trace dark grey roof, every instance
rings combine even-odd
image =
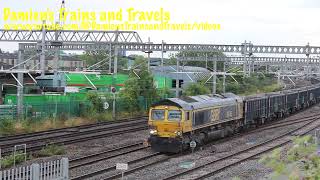
[[[0,62],[0,68],[2,68],[6,69],[11,67],[13,66],[3,62]]]
[[[181,79],[185,81],[183,82],[199,81],[197,80],[207,79],[210,77],[211,73],[208,69],[202,67],[188,66],[180,67],[179,72],[176,72],[176,66],[172,65],[174,66],[166,66],[162,67],[160,66],[152,67],[151,69],[154,74],[157,75],[165,76],[174,79]]]
[[[180,72],[205,72],[209,73],[211,72],[207,69],[202,67],[190,66],[181,66],[179,69]],[[161,67],[161,66],[152,67],[152,70],[158,72],[164,71],[165,72],[176,72],[176,66],[174,65],[170,66],[165,66]]]
[[[60,59],[64,61],[82,61],[82,60],[77,58],[73,56],[64,55],[60,55]],[[45,60],[53,60],[54,58],[54,56],[50,56],[45,58],[47,59]]]
[[[17,60],[18,56],[16,53],[0,53],[0,59],[13,59]],[[61,55],[60,58],[64,61],[82,61],[82,60],[76,57],[72,56],[65,55]],[[46,60],[53,60],[54,58],[54,56],[50,55],[52,56],[46,57]],[[39,59],[39,57],[35,57],[32,59]]]
[[[214,106],[218,106],[231,105],[236,103],[237,102],[242,102],[242,98],[231,93],[227,93],[225,94],[211,96],[213,95],[206,95],[192,96],[177,98],[170,98],[166,99],[154,104],[153,106],[162,105],[173,105],[178,106],[183,109],[186,110],[190,110],[201,109]]]

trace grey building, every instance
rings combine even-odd
[[[7,53],[9,52],[3,53],[5,52],[0,52],[0,62],[1,64],[2,62],[3,66],[7,66],[2,68],[5,69],[8,67],[11,67],[15,65],[16,65],[17,61],[17,54],[13,53]]]
[[[211,73],[210,71],[205,68],[200,67],[188,66],[181,66],[177,72],[176,66],[162,66],[164,67],[158,66],[153,66],[155,67],[151,67],[152,72],[155,76],[156,75],[167,77],[173,79],[172,83],[172,87],[175,88],[176,86],[176,82],[178,79],[179,83],[179,87],[182,88],[186,86],[190,83],[197,82],[204,79],[208,79],[210,77]]]
[[[59,60],[59,69],[62,70],[72,71],[78,69],[83,69],[85,66],[85,62],[73,56],[69,55],[60,55]],[[12,67],[18,64],[18,57],[17,53],[4,53],[0,51],[0,69],[7,69]],[[39,68],[39,57],[35,57],[24,64],[24,68],[27,69],[37,69],[34,67],[38,66]],[[45,64],[47,69],[53,69],[54,65],[54,56],[46,56],[46,60]]]
[[[3,62],[0,62],[0,70],[7,69],[9,69],[11,66]]]

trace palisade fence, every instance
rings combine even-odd
[[[89,101],[77,101],[71,100],[73,101],[61,102],[55,102],[47,103],[49,102],[44,103],[38,102],[40,103],[25,103],[24,106],[24,115],[26,119],[29,118],[35,119],[52,118],[61,118],[66,119],[72,117],[77,117],[81,115],[81,113],[86,112],[89,108],[91,105]]]
[[[86,100],[78,101],[80,100],[68,100],[70,101],[40,102],[24,103],[24,119],[43,119],[48,118],[67,119],[71,117],[78,117],[85,114],[87,112],[94,106],[90,101]],[[130,111],[126,100],[116,96],[115,103],[116,116],[121,117],[127,116],[128,118],[137,116],[134,112]],[[17,119],[17,105],[0,105],[0,119]],[[166,97],[148,99],[140,96],[135,103],[137,108],[141,112],[147,112],[151,104]],[[113,108],[113,97],[110,97],[102,99],[103,105],[103,112],[112,114]]]
[[[58,160],[40,163],[35,163],[29,166],[26,166],[0,171],[0,180],[19,180],[17,179],[26,180],[46,180],[50,179],[59,180],[68,180],[69,178],[69,163],[68,158],[63,158],[60,160]]]
[[[0,119],[14,119],[16,117],[17,113],[17,109],[15,105],[0,105]]]
[[[23,106],[24,115],[24,119],[34,119],[55,118],[62,118],[64,119],[72,117],[78,117],[83,113],[87,111],[90,108],[91,104],[89,101],[71,101],[67,102],[62,102],[40,103],[42,102],[34,103],[25,103]],[[7,119],[17,119],[17,106],[15,105],[0,105],[0,120]]]

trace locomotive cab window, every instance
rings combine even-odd
[[[179,110],[169,110],[168,113],[168,120],[171,121],[180,121],[181,119],[181,111]]]
[[[151,114],[152,120],[164,120],[165,114],[165,110],[152,110]]]

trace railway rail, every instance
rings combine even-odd
[[[135,143],[134,143],[118,147],[103,151],[104,152],[100,152],[84,156],[78,158],[70,159],[69,161],[70,165],[69,168],[70,170],[73,169],[84,166],[96,163],[97,162],[113,158],[119,156],[134,152],[148,148],[148,146],[144,146],[143,143],[139,142]]]
[[[69,131],[76,128],[68,128],[69,133],[64,133],[60,130],[56,131],[50,131],[51,135],[47,134],[43,135],[43,134],[40,135],[37,133],[27,136],[27,138],[20,137],[20,134],[18,137],[12,136],[12,137],[2,141],[0,141],[0,146],[2,150],[2,155],[7,155],[12,152],[13,146],[21,144],[27,144],[27,151],[30,152],[34,151],[39,150],[48,144],[70,144],[109,136],[122,134],[147,129],[146,119],[145,117],[141,118],[139,119],[137,118],[124,121],[101,124],[99,123],[95,125],[86,125],[78,127],[78,131]]]
[[[158,163],[163,162],[171,158],[171,157],[162,153],[157,152],[150,154],[127,162],[131,167],[134,166],[134,168],[133,168],[128,171],[126,171],[126,174],[131,173],[138,170],[138,169],[142,169],[145,167]],[[109,166],[109,167],[92,172],[75,177],[71,178],[71,180],[80,180],[95,177],[93,176],[98,176],[108,173],[110,174],[106,176],[105,175],[103,179],[112,179],[121,176],[116,170],[116,166]],[[152,159],[152,161],[148,163],[146,163],[142,165],[134,165],[142,162],[147,159],[149,160]]]
[[[258,131],[271,129],[275,128],[282,127],[290,125],[292,125],[305,122],[312,121],[320,118],[320,114],[313,114],[315,115],[311,115],[298,118],[285,120],[285,119],[279,121],[273,122],[268,123],[261,126],[255,129],[250,130],[249,129],[247,133],[257,132]],[[246,133],[242,133],[245,135],[246,135]]]
[[[91,124],[81,125],[70,127],[61,128],[57,129],[52,129],[44,131],[35,132],[31,133],[24,133],[15,135],[1,136],[0,137],[0,142],[4,141],[21,139],[22,138],[26,138],[45,135],[56,133],[65,132],[69,132],[78,131],[84,129],[92,128],[106,125],[110,125],[120,123],[126,122],[135,121],[138,119],[145,119],[148,117],[146,116],[138,116],[140,117],[128,118],[124,118],[126,119],[108,121],[104,122],[100,122]]]
[[[203,179],[211,176],[225,169],[254,157],[271,150],[284,145],[292,141],[291,136],[299,136],[304,135],[312,131],[320,126],[320,120],[317,118],[312,119],[314,120],[309,121],[298,127],[283,134],[255,145],[249,147],[242,150],[237,151],[228,155],[208,162],[190,169],[176,173],[163,179],[164,180],[174,179],[181,178],[185,177],[187,175],[193,179]]]
[[[320,118],[320,112],[319,114],[315,114],[301,117],[299,117],[292,119],[285,119],[278,121],[270,122],[260,126],[257,128],[249,129],[243,132],[233,134],[233,135],[220,139],[217,140],[213,142],[210,142],[204,146],[204,148],[210,146],[224,142],[232,140],[236,138],[239,138],[247,135],[252,134],[256,132],[260,132],[266,130],[288,126],[293,125],[300,124],[300,123],[313,121]]]

